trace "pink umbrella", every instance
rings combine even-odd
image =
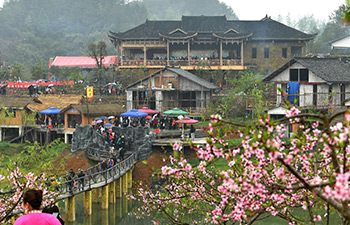
[[[183,118],[174,122],[178,123],[189,124],[194,124],[199,122],[198,120],[192,119],[188,117],[185,117]],[[182,140],[184,140],[184,126],[182,126]]]
[[[141,109],[138,109],[139,111],[144,112],[148,114],[158,114],[159,112],[160,111],[153,110],[146,107],[142,107]]]
[[[185,117],[181,119],[174,122],[178,123],[191,124],[199,123],[198,122],[200,121],[187,117]]]

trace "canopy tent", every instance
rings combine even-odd
[[[174,109],[168,110],[163,112],[163,115],[188,115],[189,113],[180,109],[176,108],[172,108]]]
[[[120,116],[127,117],[144,117],[148,115],[147,113],[139,111],[135,109],[133,109],[129,111],[124,113],[120,114]]]
[[[150,109],[146,107],[142,107],[141,109],[138,109],[139,111],[144,112],[148,114],[157,114],[160,112],[152,109]]]
[[[50,108],[43,110],[38,113],[43,114],[59,114],[61,110],[61,109],[56,108],[54,107],[50,107]]]

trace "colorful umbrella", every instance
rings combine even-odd
[[[200,121],[187,117],[185,117],[181,119],[174,122],[178,123],[191,124],[199,123],[198,122]]]
[[[144,117],[148,115],[147,113],[142,112],[135,109],[133,109],[129,111],[124,113],[120,114],[120,116],[129,117]]]
[[[43,110],[38,113],[43,114],[59,114],[61,110],[61,109],[56,108],[54,107],[50,107],[50,108]]]
[[[138,109],[139,111],[144,112],[148,114],[157,114],[160,112],[152,109],[150,109],[146,107],[142,107],[141,109]]]
[[[194,124],[200,122],[197,120],[195,120],[188,117],[185,117],[183,118],[174,122],[178,123],[189,124]],[[182,127],[182,135],[181,137],[183,141],[184,139],[184,124]]]
[[[173,108],[173,109],[163,112],[163,115],[188,115],[189,113],[180,109],[176,108]]]

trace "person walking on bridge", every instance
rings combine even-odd
[[[83,192],[84,188],[84,179],[85,175],[83,171],[80,169],[79,168],[78,179],[78,188],[79,192],[81,189]]]

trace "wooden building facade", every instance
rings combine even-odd
[[[115,33],[110,31],[109,37],[117,51],[119,68],[133,68],[144,67],[152,69],[159,69],[168,66],[179,66],[186,70],[206,69],[211,70],[243,70],[250,66],[258,67],[258,71],[270,72],[289,60],[295,56],[304,56],[306,42],[313,39],[315,35],[306,34],[273,20],[267,16],[261,20],[257,21],[249,21],[227,20],[226,16],[183,16],[180,21],[153,21],[147,20],[145,23],[124,32]]]
[[[145,106],[160,111],[164,111],[176,107],[188,110],[190,112],[203,112],[209,105],[213,92],[219,87],[195,75],[180,68],[171,68],[167,67],[167,68],[162,69],[151,75],[130,85],[126,88],[127,98],[127,110],[138,108]]]

